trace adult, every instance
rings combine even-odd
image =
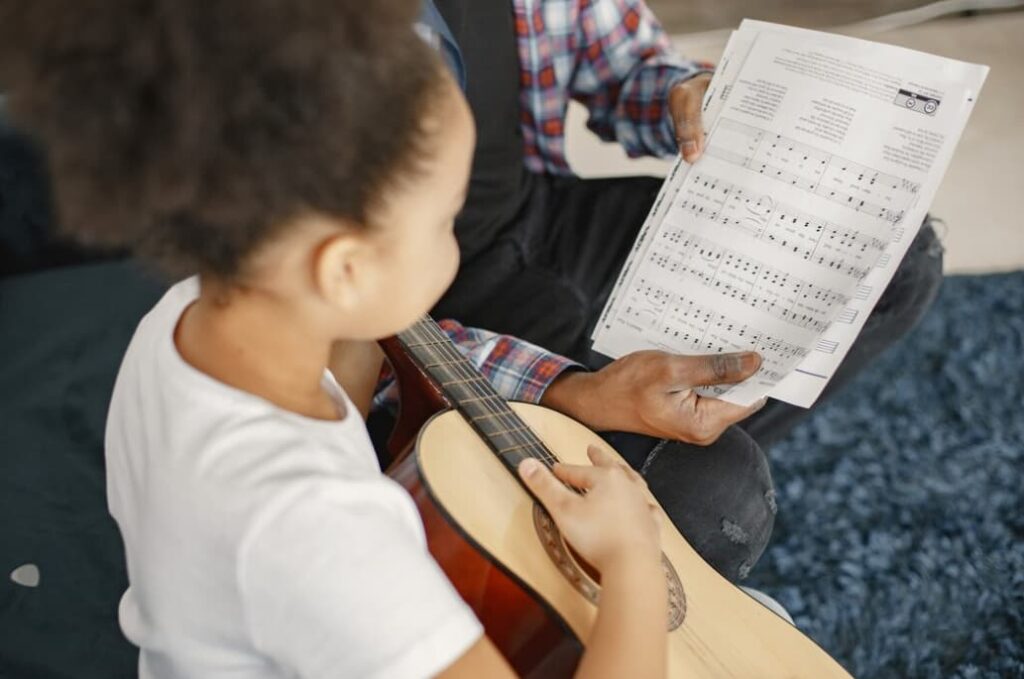
[[[699,109],[710,78],[710,65],[679,57],[644,0],[519,0],[487,2],[468,0],[426,0],[420,30],[434,41],[462,83],[477,123],[478,136],[468,199],[455,227],[463,255],[460,273],[434,314],[521,337],[598,370],[610,360],[590,350],[590,334],[662,181],[647,177],[580,179],[572,174],[565,153],[565,117],[570,98],[588,108],[588,128],[605,140],[620,142],[629,155],[671,156],[681,151],[688,163],[699,159],[705,138]],[[822,396],[826,399],[916,324],[933,299],[941,281],[942,249],[927,218],[853,347]],[[739,424],[762,446],[778,440],[808,411],[772,400],[760,411]],[[698,426],[682,412],[675,426],[648,427],[644,433],[705,444],[733,424],[723,417]],[[678,386],[667,376],[681,372],[695,359],[653,354],[641,361],[654,400]],[[653,440],[632,440],[627,447],[662,453],[662,445]],[[664,366],[665,380],[654,376]],[[636,356],[627,358],[636,369]]]

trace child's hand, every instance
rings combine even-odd
[[[595,446],[590,446],[587,454],[595,466],[555,464],[554,475],[536,460],[525,460],[519,466],[519,472],[525,483],[547,509],[565,538],[579,554],[602,573],[616,564],[627,560],[660,558],[660,535],[656,508],[645,492],[646,484],[638,473]],[[585,495],[576,494],[559,481],[586,491]]]

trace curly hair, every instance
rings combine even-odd
[[[441,79],[440,61],[411,28],[419,4],[414,0],[43,0],[4,0],[0,5],[0,83],[9,88],[8,108],[16,123],[39,138],[47,149],[62,231],[86,244],[133,248],[155,258],[174,274],[201,272],[229,279],[237,275],[247,256],[291,218],[312,212],[368,224],[383,187],[417,169],[423,116]]]

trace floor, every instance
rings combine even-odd
[[[870,33],[860,28],[847,26],[840,31],[953,58],[990,65],[991,71],[931,211],[945,222],[946,268],[948,273],[974,273],[1024,268],[1024,125],[1021,121],[1024,99],[1024,10],[937,20],[908,28]],[[630,174],[664,175],[670,163],[653,159],[629,160],[616,145],[602,143],[584,128],[585,110],[574,104],[570,110],[567,148],[569,159],[577,173],[583,176],[604,176]],[[728,36],[728,30],[676,35],[673,40],[684,55],[715,61],[721,53]]]

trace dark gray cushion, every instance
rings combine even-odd
[[[121,634],[116,619],[117,605],[127,583],[121,537],[106,507],[103,438],[106,413],[113,383],[124,351],[139,320],[158,299],[166,285],[131,262],[121,261],[43,271],[0,280],[0,483],[0,676],[67,679],[135,677],[138,652]],[[26,564],[35,564],[41,573],[38,587],[29,587],[13,582],[8,574]]]

